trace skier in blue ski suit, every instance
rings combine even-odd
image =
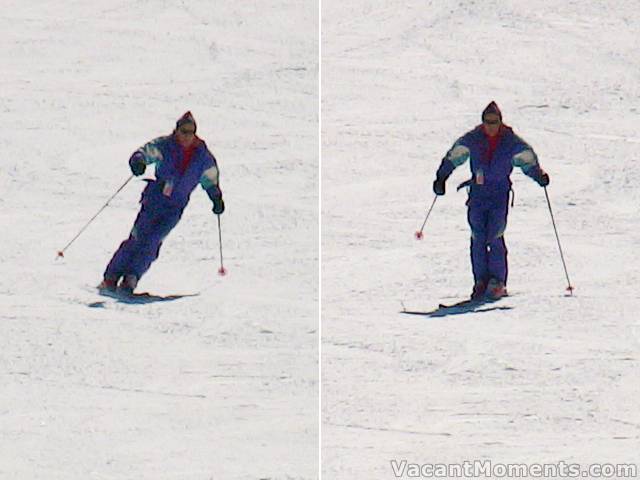
[[[149,180],[140,200],[141,208],[133,226],[129,238],[123,241],[106,268],[103,280],[98,288],[113,291],[119,289],[126,293],[132,293],[140,279],[158,257],[163,240],[178,223],[193,191],[199,182],[213,202],[213,212],[218,215],[222,214],[225,208],[219,184],[219,174],[216,160],[205,144],[196,134],[196,122],[191,112],[186,112],[178,121],[172,134],[154,139],[134,152],[128,162],[133,174],[137,176],[144,174],[147,165],[155,164],[155,180]]]
[[[482,113],[482,123],[458,139],[444,157],[437,171],[433,189],[436,195],[445,195],[445,183],[453,170],[469,160],[472,178],[460,186],[469,186],[468,207],[468,219],[471,229],[471,244],[470,248],[474,285],[471,297],[477,299],[485,297],[498,298],[507,294],[506,288],[508,272],[507,253],[504,237],[507,221],[509,197],[511,189],[510,175],[514,166],[520,167],[525,174],[545,188],[549,183],[549,176],[540,167],[537,156],[531,147],[508,126],[503,123],[501,111],[495,102],[491,102]]]

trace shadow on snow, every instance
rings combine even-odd
[[[457,315],[461,315],[469,313],[483,313],[501,310],[510,310],[514,308],[510,306],[497,306],[491,305],[500,300],[488,300],[478,301],[466,300],[456,304],[450,305],[441,305],[437,308],[431,311],[414,311],[403,309],[400,313],[404,314],[438,318],[439,317],[443,317]]]

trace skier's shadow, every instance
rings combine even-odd
[[[463,315],[469,313],[485,313],[500,310],[510,310],[514,308],[510,306],[491,306],[490,302],[483,302],[483,303],[460,306],[456,306],[440,307],[431,311],[412,311],[404,310],[400,312],[401,314],[415,315],[433,318],[438,318],[457,315]]]

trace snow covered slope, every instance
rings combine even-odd
[[[312,1],[227,1],[110,0],[99,2],[37,0],[29,2],[5,0],[1,14],[0,141],[2,152],[0,183],[1,266],[0,287],[0,479],[313,479],[318,473],[318,314],[318,5]],[[191,109],[198,123],[198,132],[218,158],[227,209],[221,220],[227,278],[216,275],[219,262],[217,225],[207,195],[198,187],[180,224],[166,240],[160,257],[140,283],[140,290],[161,294],[200,293],[196,297],[149,305],[124,305],[97,297],[93,292],[112,253],[130,231],[144,182],[133,180],[66,253],[65,260],[55,261],[56,254],[129,176],[127,160],[132,150],[154,137],[170,133],[179,115]]]
[[[637,461],[640,444],[640,328],[639,319],[640,171],[638,167],[640,72],[637,3],[520,1],[324,1],[322,12],[322,287],[323,477],[335,480],[355,478],[395,478],[390,460],[420,464],[489,459],[497,463],[616,463]],[[492,100],[499,102],[506,122],[531,143],[551,177],[549,191],[576,296],[564,297],[566,283],[543,190],[517,170],[512,175],[516,196],[506,235],[510,262],[509,288],[514,295],[482,313],[435,318],[400,314],[401,308],[426,311],[469,295],[472,288],[464,192],[455,193],[455,186],[470,176],[466,164],[449,179],[447,195],[438,200],[420,243],[413,238],[433,198],[431,185],[441,158],[456,138],[479,123],[481,110]]]

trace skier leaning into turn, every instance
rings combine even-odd
[[[469,186],[468,207],[468,219],[471,229],[471,259],[474,282],[471,298],[475,300],[483,298],[497,299],[507,294],[506,286],[508,273],[507,252],[504,237],[507,221],[509,197],[511,186],[510,175],[514,166],[520,167],[524,173],[543,187],[549,185],[549,176],[540,168],[536,154],[528,144],[513,132],[512,128],[502,122],[502,114],[497,104],[493,101],[482,111],[482,123],[458,139],[444,157],[436,174],[433,189],[436,195],[445,195],[445,182],[454,169],[465,163],[469,158],[472,178],[460,186]]]
[[[196,136],[196,122],[190,111],[186,112],[177,122],[172,134],[155,139],[135,151],[129,159],[129,165],[133,174],[137,176],[144,174],[147,165],[155,164],[155,180],[148,180],[140,201],[141,207],[128,239],[123,241],[106,268],[102,283],[97,287],[102,290],[114,291],[118,289],[124,293],[131,294],[142,276],[149,268],[152,262],[157,259],[163,240],[178,223],[194,189],[199,182],[213,202],[213,212],[218,215],[222,214],[225,208],[218,182],[219,174],[215,157],[208,149],[204,141]]]

